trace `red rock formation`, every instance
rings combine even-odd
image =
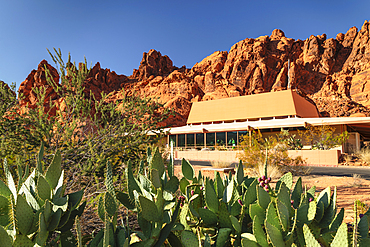
[[[119,75],[106,69],[101,69],[99,62],[93,67],[84,85],[86,90],[90,90],[97,96],[103,91],[107,93],[116,91],[122,88],[128,93],[136,93],[153,98],[158,98],[167,107],[174,108],[178,115],[168,120],[171,125],[176,126],[185,124],[192,102],[247,95],[271,91],[285,90],[288,86],[288,76],[290,79],[290,86],[299,90],[301,94],[314,102],[323,116],[347,116],[360,113],[370,116],[370,39],[370,22],[365,21],[359,32],[355,26],[348,30],[346,34],[340,33],[334,38],[327,39],[326,35],[311,36],[303,41],[285,37],[284,31],[275,29],[270,36],[262,36],[255,39],[248,38],[239,42],[232,46],[229,52],[223,51],[218,51],[205,58],[190,69],[174,67],[168,56],[162,56],[159,51],[151,50],[144,54],[138,70],[135,69],[130,77]],[[46,85],[43,81],[43,67],[46,62],[42,61],[37,71],[32,71],[28,78],[22,84],[20,89],[27,97],[27,102],[35,102],[31,88]],[[49,91],[50,97],[54,97],[53,91]],[[288,58],[290,62],[290,69],[288,74]]]

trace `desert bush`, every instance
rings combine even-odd
[[[356,153],[356,155],[361,161],[366,163],[369,164],[370,164],[370,149],[368,148],[364,148],[362,149]]]
[[[293,158],[289,157],[287,151],[289,148],[288,144],[291,137],[288,132],[282,130],[282,132],[274,136],[270,136],[264,139],[259,131],[253,131],[251,137],[248,135],[242,136],[241,139],[240,145],[244,152],[239,153],[238,158],[242,161],[246,168],[254,169],[264,165],[266,157],[268,158],[268,162],[272,167],[276,167],[279,169],[283,169],[283,172],[287,172],[289,171],[297,174],[301,171],[308,169],[303,166],[305,163],[300,156]]]
[[[309,143],[312,147],[312,149],[326,150],[342,145],[349,137],[349,135],[347,131],[342,132],[344,133],[339,134],[335,134],[335,128],[327,125],[313,126],[308,124],[306,127],[306,130],[302,131],[298,131],[298,136],[300,136],[305,142]]]
[[[49,70],[45,67],[45,76],[49,85],[42,87],[32,88],[37,98],[36,108],[27,107],[20,109],[18,102],[24,97],[9,91],[6,87],[1,87],[1,95],[5,102],[0,108],[0,119],[1,157],[13,154],[35,153],[41,142],[45,144],[45,158],[51,157],[57,148],[63,156],[63,166],[73,168],[80,166],[81,170],[90,171],[97,169],[102,170],[107,159],[111,161],[113,167],[129,160],[138,161],[145,153],[147,144],[156,143],[163,133],[163,128],[159,124],[171,114],[170,110],[162,108],[161,104],[154,100],[133,94],[129,95],[123,91],[119,92],[122,96],[121,100],[108,100],[111,95],[103,93],[97,97],[91,92],[87,92],[84,87],[85,80],[89,74],[86,60],[77,67],[69,55],[67,64],[63,62],[61,51],[54,49],[55,54],[49,52],[58,70],[60,81],[55,81]],[[52,87],[59,100],[51,99],[47,93],[46,87]],[[55,115],[50,113],[55,110]]]
[[[229,168],[232,164],[233,163],[222,161],[211,161],[211,166],[215,168]]]

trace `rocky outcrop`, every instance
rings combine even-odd
[[[168,56],[162,56],[160,52],[154,50],[144,53],[139,68],[134,70],[132,75],[128,77],[101,68],[99,62],[94,66],[85,82],[85,90],[92,91],[97,97],[102,91],[114,93],[123,88],[127,94],[134,93],[153,98],[159,98],[160,102],[176,111],[176,116],[170,119],[168,123],[174,126],[185,124],[192,102],[209,100],[283,90],[289,87],[298,90],[302,96],[306,97],[315,103],[322,116],[347,116],[360,113],[370,116],[370,53],[370,22],[365,21],[360,30],[355,27],[350,28],[346,33],[340,33],[334,38],[327,38],[325,34],[310,37],[303,41],[286,37],[283,31],[275,29],[270,36],[262,36],[255,39],[248,38],[233,45],[229,51],[218,51],[205,58],[190,69],[174,67]],[[33,87],[44,85],[43,66],[49,66],[46,61],[42,61],[37,71],[33,71],[23,83],[20,88],[31,105],[35,98],[31,91]],[[53,91],[47,87],[49,97],[54,97]],[[53,77],[57,79],[57,74],[52,72]]]
[[[168,56],[162,56],[161,53],[155,50],[151,49],[148,53],[144,52],[143,57],[138,70],[134,69],[133,74],[131,77],[139,81],[145,80],[152,76],[167,76],[173,71],[178,68],[174,66],[172,62]]]

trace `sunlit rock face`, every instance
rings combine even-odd
[[[297,90],[300,94],[316,104],[318,110],[322,116],[348,116],[360,113],[370,117],[370,49],[370,22],[365,21],[360,30],[355,27],[350,28],[346,33],[340,33],[334,38],[327,38],[325,34],[316,36],[312,35],[305,40],[296,40],[286,37],[283,31],[275,29],[270,36],[262,36],[255,39],[247,38],[238,42],[228,51],[217,51],[197,63],[191,68],[173,66],[172,62],[168,56],[164,56],[158,51],[152,50],[144,53],[139,68],[134,70],[132,76],[118,75],[108,69],[102,69],[98,62],[91,70],[84,84],[86,92],[92,91],[98,99],[101,92],[113,93],[109,100],[116,100],[122,98],[124,88],[124,94],[137,94],[158,100],[167,107],[175,109],[176,114],[164,123],[174,126],[184,125],[188,116],[192,102],[211,100],[229,97],[235,97],[273,91],[285,90],[289,87]],[[25,99],[22,104],[34,105],[36,99],[31,88],[46,85],[44,66],[48,68],[55,79],[60,79],[55,69],[44,60],[40,64],[37,70],[32,71],[25,81],[21,85],[19,91],[23,93]],[[47,96],[53,100],[57,100],[58,96],[47,85]]]

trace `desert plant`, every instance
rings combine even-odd
[[[239,153],[238,157],[243,163],[245,167],[254,169],[259,166],[263,166],[266,156],[266,151],[267,149],[268,161],[271,167],[276,167],[283,170],[285,172],[296,172],[300,174],[300,170],[305,170],[302,165],[305,164],[304,160],[299,156],[295,158],[290,158],[287,152],[288,148],[286,136],[287,136],[286,132],[282,132],[274,136],[270,136],[264,139],[259,131],[252,131],[251,136],[247,135],[241,137],[240,145],[244,152]]]
[[[49,52],[58,69],[51,71],[45,66],[43,74],[49,85],[33,88],[33,93],[37,98],[35,107],[26,107],[20,108],[18,101],[25,100],[21,94],[17,95],[2,87],[2,94],[7,103],[1,108],[0,125],[0,133],[3,157],[10,154],[23,154],[35,150],[43,141],[45,148],[45,158],[51,157],[51,155],[56,149],[60,150],[63,160],[62,165],[72,168],[79,166],[85,170],[103,169],[106,160],[110,160],[114,169],[118,164],[131,160],[138,161],[145,152],[146,144],[155,143],[163,135],[163,127],[159,124],[171,114],[170,110],[164,108],[157,101],[122,91],[118,92],[120,99],[116,100],[110,99],[111,94],[94,94],[85,89],[87,78],[91,77],[86,60],[78,66],[72,62],[69,55],[67,64],[63,62],[61,51],[54,49],[55,55]],[[55,98],[50,97],[52,91]]]
[[[81,215],[84,209],[86,203],[80,204],[84,190],[65,195],[64,192],[65,187],[63,184],[64,173],[61,167],[61,157],[60,152],[56,152],[50,165],[45,170],[42,163],[43,151],[42,145],[37,157],[37,166],[30,174],[28,164],[23,171],[22,166],[18,166],[18,176],[17,187],[6,161],[4,161],[4,170],[6,177],[6,184],[0,180],[0,198],[1,206],[0,232],[8,244],[4,246],[44,246],[50,239],[51,235],[57,231],[59,233],[57,239],[52,242],[56,242],[60,237],[62,246],[63,244],[73,243],[73,236],[70,230],[73,226],[75,217]],[[6,229],[7,235],[4,234]]]
[[[356,153],[356,155],[361,161],[366,163],[369,164],[370,164],[370,149],[368,148],[364,148],[362,149]]]
[[[245,168],[247,169],[248,176],[249,175],[253,177],[261,177],[265,175],[265,163],[259,163],[257,166],[249,168]],[[281,172],[281,167],[271,165],[266,168],[268,169],[267,173],[271,178],[276,179],[277,179],[283,175],[282,170]]]
[[[99,217],[104,223],[104,229],[100,230],[89,243],[87,246],[95,247],[96,246],[123,246],[127,246],[130,239],[129,235],[130,233],[129,225],[125,226],[122,221],[122,225],[118,224],[117,220],[119,204],[113,184],[113,175],[112,168],[109,162],[107,162],[105,180],[106,192],[102,194],[99,198],[98,207],[98,213]]]
[[[232,164],[233,163],[222,161],[211,161],[211,164],[213,168],[229,168]]]
[[[108,190],[105,194],[104,199],[102,198],[99,203],[100,216],[106,225],[104,232],[97,235],[91,242],[90,246],[98,246],[99,242],[104,241],[106,235],[108,224],[115,225],[114,221],[117,208],[116,204],[119,200],[127,210],[134,210],[137,214],[138,222],[142,231],[134,233],[136,241],[131,245],[136,246],[161,246],[166,240],[170,242],[172,246],[176,246],[179,240],[173,231],[183,230],[182,226],[176,223],[180,207],[180,203],[175,195],[179,185],[178,178],[174,176],[173,163],[173,157],[172,155],[166,170],[161,154],[156,147],[153,152],[149,148],[148,153],[149,167],[146,169],[143,162],[140,163],[138,176],[134,176],[132,165],[128,161],[126,174],[127,184],[127,192],[117,191],[115,196],[111,191],[107,185]],[[133,242],[126,234],[127,242]],[[112,241],[111,246],[119,246]],[[126,227],[124,233],[131,231]],[[114,228],[109,228],[111,232],[115,232]],[[107,196],[111,198],[107,202]],[[110,176],[107,172],[107,178]],[[107,216],[112,217],[108,219]]]
[[[242,246],[256,245],[266,246],[270,244],[274,246],[283,246],[295,243],[299,246],[305,246],[305,240],[303,236],[303,225],[306,224],[315,231],[317,239],[323,243],[331,241],[330,237],[337,229],[337,222],[341,222],[343,217],[343,210],[336,217],[336,189],[332,196],[328,187],[315,199],[315,187],[308,190],[303,188],[301,179],[299,179],[293,188],[292,174],[288,173],[280,178],[275,189],[270,186],[271,179],[268,175],[268,166],[266,160],[263,169],[264,175],[258,178],[249,178],[243,174],[243,165],[239,164],[235,177],[230,174],[222,179],[219,173],[215,173],[215,179],[203,178],[200,173],[197,178],[189,161],[182,160],[182,169],[184,176],[180,182],[180,189],[184,198],[184,205],[180,214],[180,221],[187,231],[182,233],[196,243],[211,246]],[[328,228],[331,223],[332,228]]]
[[[345,131],[340,134],[335,134],[335,128],[327,125],[314,126],[309,124],[306,126],[306,130],[302,131],[298,130],[298,134],[305,142],[309,143],[312,147],[312,149],[327,150],[343,144],[349,137],[349,135],[347,131]]]

